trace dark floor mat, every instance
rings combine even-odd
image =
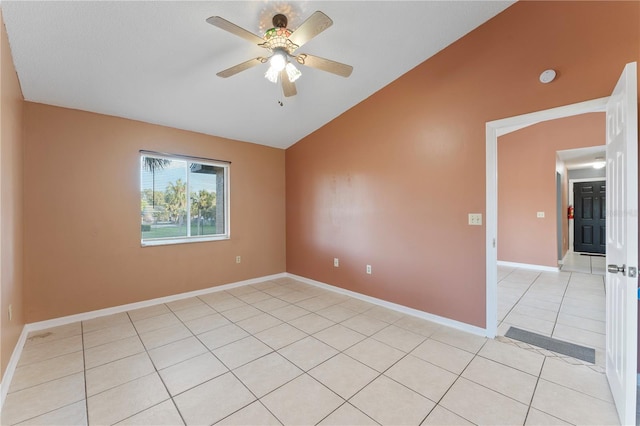
[[[592,363],[595,363],[595,351],[594,349],[559,340],[535,333],[524,330],[514,327],[510,327],[504,337],[506,337],[527,343],[548,350]]]

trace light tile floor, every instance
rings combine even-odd
[[[596,353],[596,365],[604,367],[605,333],[605,292],[604,275],[578,272],[544,272],[528,269],[498,266],[498,334],[503,336],[511,326],[595,349]],[[591,259],[590,255],[583,258]]]
[[[605,275],[606,259],[604,256],[591,256],[573,252],[569,252],[563,260],[563,264],[560,271],[567,272],[577,272],[588,273],[598,275]]]
[[[617,424],[617,417],[604,375],[582,364],[519,347],[517,343],[504,338],[492,340],[452,329],[289,279],[285,278],[31,333],[27,341],[2,412],[2,424],[93,425],[120,424],[142,425],[211,424],[239,425],[316,424],[328,425],[405,424],[441,425],[446,424]],[[512,271],[513,277],[524,278],[522,272]]]

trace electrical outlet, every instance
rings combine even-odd
[[[339,267],[339,260],[338,258],[334,258],[333,265],[335,267]]]
[[[372,269],[371,265],[366,265],[366,273],[368,274],[372,274]]]
[[[237,264],[241,263],[241,256],[236,256],[236,262]]]
[[[537,212],[537,218],[544,218],[545,216],[545,212]]]
[[[480,213],[469,213],[468,216],[468,223],[469,225],[480,226],[482,225],[482,214]]]
[[[8,316],[10,323],[12,320],[12,304],[9,304],[8,309]]]

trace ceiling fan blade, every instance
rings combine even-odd
[[[352,66],[327,59],[307,54],[301,54],[296,57],[296,61],[300,64],[315,68],[338,75],[344,77],[349,77],[353,70]]]
[[[280,71],[280,78],[282,82],[282,86],[285,98],[286,97],[296,96],[297,92],[296,88],[295,83],[294,83],[290,81],[287,74],[285,70]]]
[[[244,62],[222,71],[218,72],[216,75],[220,77],[225,78],[230,77],[240,72],[261,64],[267,62],[267,58],[258,57]]]
[[[251,32],[240,27],[218,16],[213,16],[206,19],[208,23],[231,33],[235,35],[243,38],[254,44],[259,44],[264,43],[264,40],[260,37]]]
[[[316,11],[292,33],[289,39],[290,41],[299,47],[303,45],[322,32],[331,26],[333,22],[329,17],[322,12]]]

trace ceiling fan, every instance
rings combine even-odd
[[[295,82],[302,74],[289,59],[294,59],[296,63],[318,69],[344,77],[349,77],[354,67],[341,63],[304,53],[297,54],[296,50],[332,25],[333,21],[326,15],[320,11],[316,11],[294,31],[287,28],[288,21],[286,16],[282,14],[277,14],[272,18],[273,27],[265,32],[264,37],[260,37],[218,16],[213,16],[205,20],[210,24],[243,38],[267,50],[270,56],[254,58],[217,73],[219,77],[227,78],[255,66],[269,62],[270,66],[264,76],[273,83],[281,82],[285,97],[293,96],[297,94]]]

